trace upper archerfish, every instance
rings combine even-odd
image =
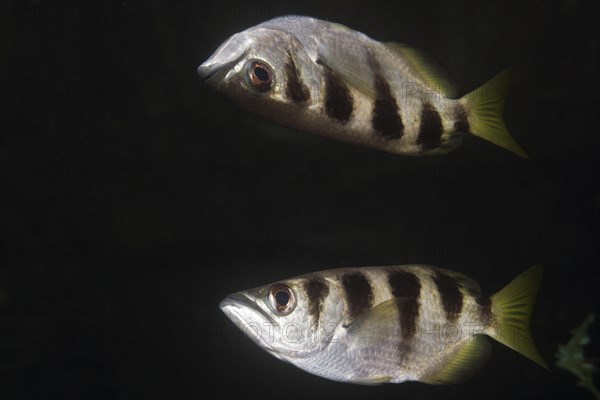
[[[463,133],[472,133],[523,157],[528,156],[508,133],[502,115],[509,84],[509,72],[505,70],[477,90],[458,98],[458,87],[432,59],[423,52],[402,44],[380,42],[340,24],[303,16],[284,16],[267,21],[230,37],[197,69],[200,76],[213,86],[235,100],[244,108],[279,123],[299,130],[393,153],[409,155],[431,155],[449,152],[460,144]]]

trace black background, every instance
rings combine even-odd
[[[339,2],[335,1],[205,2],[52,2],[40,1],[0,2],[0,341],[0,398],[129,399],[270,398],[590,398],[571,375],[555,368],[548,372],[500,344],[493,343],[493,355],[481,373],[465,384],[439,387],[413,383],[367,387],[326,381],[275,359],[246,339],[221,313],[217,303],[228,293],[319,269],[348,266],[427,263],[464,272],[480,282],[486,293],[492,294],[533,263],[542,262],[547,266],[533,321],[533,334],[544,357],[554,365],[556,348],[598,303],[599,215],[600,210],[597,82],[598,30],[592,1],[467,1]],[[514,80],[506,108],[507,126],[532,159],[528,161],[472,136],[455,152],[435,158],[402,157],[287,130],[245,113],[203,85],[195,70],[227,36],[270,18],[291,13],[310,15],[342,23],[382,41],[398,40],[429,51],[446,66],[466,94],[506,67],[512,67]],[[598,326],[593,326],[589,356],[598,355]]]

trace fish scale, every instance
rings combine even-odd
[[[411,380],[429,383],[450,383],[464,380],[480,367],[487,358],[489,346],[485,336],[489,336],[514,349],[541,365],[547,366],[533,345],[528,327],[531,310],[542,272],[540,264],[530,268],[493,296],[482,296],[477,282],[459,273],[426,265],[347,268],[316,272],[233,294],[221,302],[221,308],[234,323],[269,353],[306,371],[333,380],[363,384],[398,383]],[[248,328],[249,324],[270,328],[268,332]]]
[[[457,87],[431,58],[422,52],[400,44],[378,42],[361,33],[339,24],[303,16],[285,16],[270,20],[234,35],[222,44],[209,59],[199,66],[198,71],[207,83],[222,91],[247,109],[283,125],[322,136],[398,154],[413,155],[432,155],[445,153],[458,147],[464,133],[470,133],[492,142],[520,156],[528,157],[509,134],[502,118],[503,106],[509,83],[509,72],[502,72],[480,88],[457,99]],[[252,75],[256,64],[260,67],[259,75]]]

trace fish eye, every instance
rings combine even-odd
[[[293,291],[287,285],[281,284],[274,284],[270,289],[268,298],[271,308],[278,313],[282,315],[287,315],[291,313],[295,308],[296,304],[296,299]]]
[[[273,82],[273,73],[271,67],[264,62],[255,60],[248,63],[247,71],[249,79],[253,86],[257,89],[262,92],[269,90],[272,86]]]

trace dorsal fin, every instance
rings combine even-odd
[[[481,295],[481,290],[479,284],[471,278],[459,272],[437,267],[431,267],[434,271],[438,271],[446,275],[452,277],[456,281],[458,285],[466,290],[471,296],[477,297]]]
[[[387,42],[383,44],[393,51],[400,54],[403,58],[407,59],[409,63],[419,75],[430,89],[442,95],[447,98],[457,98],[459,93],[459,87],[433,57],[423,50],[413,48],[404,44],[393,42]]]

